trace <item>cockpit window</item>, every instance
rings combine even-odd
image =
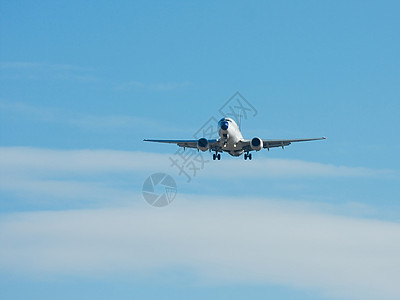
[[[225,121],[229,122],[233,121],[229,118],[223,118],[217,123],[221,124],[220,123]]]

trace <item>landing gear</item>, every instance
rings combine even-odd
[[[252,154],[250,153],[245,153],[244,155],[244,159],[247,160],[247,159],[251,160],[252,158]]]
[[[220,160],[221,159],[221,155],[217,153],[216,153],[214,154],[213,155],[213,160],[217,160],[216,159]]]

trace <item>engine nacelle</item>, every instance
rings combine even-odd
[[[205,138],[200,138],[197,142],[197,148],[202,151],[204,152],[208,150],[209,150],[209,143],[207,139]]]
[[[255,137],[251,140],[250,144],[251,148],[256,151],[260,151],[263,147],[263,142],[260,138],[256,137]]]

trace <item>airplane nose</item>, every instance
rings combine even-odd
[[[226,121],[222,122],[221,123],[221,129],[223,130],[227,130],[229,125],[230,124]]]

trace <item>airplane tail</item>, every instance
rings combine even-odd
[[[238,126],[240,131],[241,131],[241,109],[239,112]]]

